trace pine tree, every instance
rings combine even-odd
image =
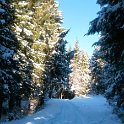
[[[107,88],[106,95],[111,104],[118,108],[118,111],[122,111],[123,113],[122,106],[124,105],[124,101],[123,97],[122,97],[124,93],[123,91],[124,87],[123,83],[124,77],[123,55],[124,51],[124,43],[123,45],[124,37],[123,39],[124,31],[124,23],[123,25],[124,19],[124,1],[122,0],[110,0],[112,1],[106,0],[99,0],[96,2],[102,6],[102,7],[101,11],[98,13],[98,17],[91,22],[91,26],[89,31],[88,34],[93,34],[96,32],[100,33],[101,34],[101,38],[100,39],[95,45],[100,46],[100,50],[101,54],[100,57],[105,61],[105,65],[104,72],[106,72],[107,77],[105,77],[107,82]]]
[[[54,62],[53,61],[53,53],[59,41],[60,34],[65,30],[60,25],[62,22],[62,18],[61,14],[58,10],[58,6],[56,2],[53,0],[36,1],[30,0],[28,2],[24,1],[19,1],[13,0],[13,5],[15,6],[16,10],[16,15],[17,19],[16,20],[14,29],[16,33],[17,37],[20,42],[21,48],[19,52],[21,57],[23,54],[23,57],[26,63],[25,62],[22,66],[21,72],[25,72],[23,74],[24,79],[27,83],[27,87],[29,88],[28,92],[29,96],[31,92],[32,96],[34,94],[44,94],[44,90],[47,89],[48,84],[50,84],[51,80],[51,74],[50,70],[52,67]],[[22,91],[25,90],[25,85],[23,85]],[[29,70],[30,67],[30,72]]]
[[[0,15],[1,13],[0,20],[0,64],[1,62],[0,71],[0,109],[0,115],[4,113],[5,114],[7,114],[9,109],[10,113],[14,107],[15,106],[20,106],[20,99],[19,95],[20,89],[21,76],[19,71],[20,61],[19,62],[16,58],[15,60],[15,56],[18,56],[17,50],[19,49],[19,43],[16,37],[14,32],[12,30],[14,23],[14,18],[15,20],[14,13],[14,9],[12,6],[12,5],[9,0],[2,0],[4,1],[0,1]]]
[[[99,94],[104,94],[105,92],[105,84],[104,80],[105,82],[104,77],[104,70],[103,72],[104,68],[103,70],[104,65],[104,61],[98,56],[100,55],[99,48],[95,48],[93,55],[90,61],[91,76],[92,77],[91,80],[91,86],[92,84],[91,89],[92,87],[91,91],[92,93]]]
[[[34,67],[36,68],[34,74],[36,74],[37,75],[36,80],[38,76],[40,80],[39,81],[42,87],[46,84],[44,83],[48,83],[50,81],[43,81],[47,78],[46,77],[50,80],[49,68],[48,70],[50,64],[52,64],[51,60],[49,59],[52,59],[52,52],[53,52],[55,48],[54,48],[57,43],[59,35],[59,33],[65,30],[60,27],[62,16],[61,18],[61,14],[58,10],[58,6],[57,3],[53,0],[50,1],[41,1],[41,3],[36,4],[34,20],[35,24],[36,22],[37,24],[35,28],[35,38],[36,38],[35,42],[32,47],[35,50],[33,51],[38,51],[34,53],[33,57],[35,57],[35,63],[38,59],[38,61],[40,68],[38,67]],[[40,27],[40,32],[39,30]]]
[[[55,48],[55,50],[52,59],[53,57],[53,65],[51,71],[51,75],[52,73],[51,78],[52,92],[54,95],[55,98],[57,93],[58,95],[58,92],[62,89],[67,89],[68,91],[69,85],[69,81],[68,83],[69,79],[68,81],[70,71],[69,64],[68,55],[65,47],[67,42],[68,41],[66,41],[63,39],[68,32],[67,30],[67,32],[63,32],[60,34],[58,42]]]
[[[85,52],[80,50],[79,47],[78,42],[78,40],[75,44],[74,52],[75,51],[74,57],[71,61],[71,63],[72,73],[71,73],[69,78],[71,79],[69,81],[72,86],[71,87],[72,90],[74,90],[76,95],[83,95],[88,93],[90,85],[89,84],[90,78],[89,73],[90,75],[89,66],[89,60],[88,56]]]
[[[27,100],[28,101],[31,96],[34,92],[36,88],[35,84],[34,84],[32,75],[33,71],[33,61],[31,57],[33,51],[32,47],[32,43],[34,42],[32,27],[33,29],[33,24],[32,20],[33,16],[33,9],[30,5],[32,2],[32,0],[28,1],[24,1],[12,0],[12,4],[15,9],[15,17],[14,24],[12,28],[13,32],[14,31],[18,41],[19,47],[17,50],[17,55],[14,56],[17,61],[18,59],[19,63],[19,72],[21,76],[20,84],[19,85],[20,89],[19,92],[19,96],[21,100],[21,103],[23,100]],[[20,107],[21,109],[21,104]]]
[[[8,102],[7,104],[12,112],[16,114],[16,112],[19,108],[23,112],[27,111],[28,108],[22,109],[23,104],[22,103],[25,99],[29,106],[29,101],[31,104],[32,99],[36,99],[37,103],[35,109],[40,105],[41,105],[43,101],[43,97],[49,92],[49,87],[53,81],[56,85],[53,87],[52,92],[56,86],[58,91],[60,82],[62,88],[62,85],[67,85],[68,79],[69,67],[68,58],[68,54],[65,49],[66,42],[63,38],[68,33],[61,26],[62,21],[62,17],[61,12],[58,11],[58,4],[53,0],[35,0],[37,1],[31,0],[26,1],[16,0],[12,0],[11,6],[8,6],[11,4],[7,1],[2,0],[4,1],[0,1],[0,13],[2,13],[2,18],[0,22],[1,30],[0,34],[1,38],[0,49],[0,60],[2,63],[2,67],[0,67],[0,74],[3,83],[0,87],[0,91],[1,96],[3,96],[0,102],[0,106],[2,109],[3,101],[3,97],[6,97],[2,90],[3,89],[7,89],[3,91],[7,94],[8,99],[4,102]],[[10,116],[10,120],[17,116],[13,114]],[[6,35],[6,41],[3,39]],[[10,12],[14,11],[14,15]],[[53,70],[55,70],[54,76],[53,74]],[[57,74],[59,70],[60,74]],[[55,82],[55,78],[58,80]],[[64,69],[64,73],[62,69]],[[10,8],[13,7],[13,9]],[[30,105],[29,108],[30,110]]]
[[[38,49],[39,45],[37,43],[41,42],[41,48],[40,52],[42,52],[41,57],[42,55],[42,60],[39,62],[42,64],[43,68],[40,73],[41,75],[43,86],[43,91],[45,95],[45,97],[48,93],[50,95],[54,88],[53,83],[59,88],[58,85],[60,85],[61,86],[64,79],[62,80],[63,75],[59,75],[57,78],[58,73],[57,70],[61,72],[63,70],[59,70],[56,66],[60,66],[60,63],[61,62],[63,61],[64,62],[65,60],[62,60],[61,54],[63,57],[63,59],[65,59],[66,55],[65,51],[63,51],[63,49],[65,50],[65,41],[63,41],[64,36],[64,32],[66,34],[64,31],[64,28],[61,27],[62,19],[61,11],[60,13],[58,10],[58,4],[53,0],[49,1],[42,1],[42,6],[38,8],[38,7],[36,8],[37,14],[35,14],[35,18],[40,16],[43,18],[36,18],[39,19],[34,21],[43,26],[40,27],[41,28],[41,32],[39,36],[39,42],[33,44],[33,48],[34,46],[36,51],[36,46]],[[38,25],[37,28],[38,30],[39,28],[39,26]],[[55,84],[58,82],[60,84]],[[66,65],[61,65],[61,66],[65,66]],[[64,46],[62,46],[63,44]]]

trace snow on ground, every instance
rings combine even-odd
[[[85,97],[87,96],[83,96],[81,97],[77,97],[71,100],[66,100],[68,99],[63,100],[59,99],[52,99],[48,101],[47,102],[44,109],[32,115],[26,117],[22,119],[13,121],[11,122],[4,122],[0,124],[121,124],[121,123],[117,117],[116,115],[112,114],[112,110],[111,108],[106,101],[106,100],[104,97],[100,96],[93,96]]]

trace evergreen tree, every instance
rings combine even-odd
[[[56,49],[56,53],[54,55],[54,59],[55,57],[54,62],[54,74],[52,71],[52,75],[53,73],[55,77],[52,77],[52,80],[55,84],[55,88],[57,85],[57,89],[56,87],[57,90],[56,92],[57,92],[62,88],[67,89],[65,90],[69,90],[69,81],[68,77],[69,79],[69,74],[71,70],[70,71],[69,62],[68,55],[66,49],[65,50],[66,44],[67,42],[63,39],[68,32],[69,31],[62,33],[60,34],[60,38],[57,44]]]
[[[14,16],[14,9],[12,6],[12,5],[9,0],[2,0],[4,1],[0,1],[0,15],[1,13],[0,20],[0,66],[0,88],[0,115],[3,114],[8,114],[8,109],[10,113],[14,108],[16,106],[20,107],[20,99],[19,95],[20,89],[21,76],[19,71],[20,61],[19,61],[14,57],[17,56],[18,56],[17,50],[19,49],[19,43],[16,37],[14,32],[12,30],[15,17]]]
[[[57,92],[59,88],[64,86],[67,87],[68,79],[68,74],[70,70],[68,60],[68,54],[65,49],[66,41],[63,39],[67,33],[61,26],[62,21],[62,17],[61,12],[58,11],[58,4],[53,0],[30,0],[26,1],[16,0],[12,0],[11,7],[9,1],[10,0],[0,1],[0,11],[1,15],[0,24],[1,28],[0,35],[1,39],[0,46],[0,62],[2,63],[2,67],[0,67],[0,76],[2,80],[2,84],[0,86],[0,96],[2,96],[0,103],[0,107],[3,108],[4,102],[14,114],[10,118],[12,119],[18,117],[15,115],[17,110],[19,109],[23,112],[27,111],[27,109],[31,109],[30,105],[28,107],[22,110],[23,104],[22,104],[26,99],[27,105],[31,104],[33,98],[38,102],[34,109],[38,106],[42,104],[43,98],[46,94],[50,92],[49,87],[54,84],[52,90],[53,92],[55,88]],[[7,98],[7,100],[3,100]],[[14,11],[14,16],[13,14]]]
[[[90,85],[89,84],[90,78],[89,73],[90,75],[89,66],[89,60],[88,56],[85,52],[80,50],[79,47],[78,42],[78,40],[75,44],[74,52],[75,51],[74,57],[71,61],[71,63],[72,73],[71,73],[69,78],[70,78],[71,89],[74,90],[76,95],[83,95],[88,93]]]
[[[27,82],[29,89],[29,94],[32,94],[33,96],[45,94],[47,87],[50,83],[52,79],[51,75],[52,75],[50,70],[54,65],[55,62],[53,54],[56,49],[57,46],[61,36],[60,37],[61,33],[65,30],[61,27],[62,19],[62,17],[61,12],[58,11],[58,7],[57,3],[53,0],[51,0],[45,1],[47,0],[36,1],[30,0],[26,2],[27,1],[19,1],[13,0],[13,5],[15,6],[16,10],[16,17],[17,17],[14,28],[17,33],[17,37],[20,42],[21,46],[21,57],[23,54],[23,57],[26,63],[24,63],[21,72],[25,72],[23,77],[28,77],[28,79],[23,80]],[[25,87],[23,87],[22,90],[23,91]],[[30,67],[30,72],[29,70]]]
[[[39,21],[42,25],[42,31],[39,38],[42,44],[42,50],[41,50],[43,54],[42,55],[42,62],[41,60],[43,66],[42,75],[41,74],[43,85],[43,91],[45,95],[45,96],[49,94],[50,98],[51,97],[50,93],[51,95],[54,89],[55,91],[55,86],[53,85],[56,85],[56,91],[62,86],[63,82],[65,79],[61,68],[64,68],[65,64],[61,64],[64,63],[66,58],[67,58],[65,47],[66,42],[65,42],[63,38],[64,38],[68,31],[66,32],[65,33],[64,28],[61,27],[62,19],[61,11],[60,13],[58,10],[58,4],[53,0],[49,1],[42,1],[42,6],[41,6],[39,15],[42,17],[40,21],[38,19],[37,23],[39,23]],[[61,57],[62,55],[63,57],[63,58]],[[66,72],[65,75],[66,77]],[[58,89],[57,88],[58,86]]]
[[[59,39],[55,45],[54,49],[50,55],[48,60],[46,64],[46,74],[44,75],[47,75],[45,79],[45,93],[47,96],[48,94],[50,98],[53,97],[58,97],[59,91],[63,89],[64,87],[64,89],[68,89],[69,88],[68,83],[68,79],[70,71],[69,65],[69,61],[68,54],[65,48],[67,42],[63,39],[68,32],[67,30],[67,32],[63,32],[59,35]]]
[[[124,33],[124,5],[124,1],[122,0],[110,0],[112,1],[106,0],[99,0],[96,2],[102,6],[102,7],[101,11],[98,13],[98,17],[91,22],[91,26],[89,31],[88,34],[93,34],[96,32],[100,33],[101,34],[101,38],[100,39],[95,45],[100,46],[100,50],[101,54],[100,57],[105,61],[105,65],[104,72],[106,73],[107,77],[105,77],[107,82],[106,95],[111,104],[112,104],[119,109],[116,110],[121,111],[122,111],[123,114],[123,109],[124,101],[123,97],[122,97],[124,93],[123,91],[124,87],[123,83],[124,77],[124,66],[123,62],[124,52],[124,43],[123,45],[124,39],[123,37]]]
[[[92,87],[91,92],[97,94],[101,94],[105,93],[105,88],[104,75],[103,66],[104,68],[104,63],[100,57],[98,56],[100,55],[99,48],[95,48],[93,55],[90,61],[90,65],[91,75],[92,79],[91,77],[91,89]]]
[[[32,55],[33,50],[32,48],[32,44],[34,41],[32,27],[33,29],[33,20],[32,20],[34,12],[33,14],[33,12],[34,10],[32,6],[29,5],[32,4],[32,0],[28,1],[14,0],[12,0],[12,4],[15,10],[15,17],[14,24],[12,28],[13,32],[14,31],[18,41],[19,47],[17,50],[17,55],[14,56],[15,60],[19,61],[19,72],[21,76],[19,87],[20,87],[19,93],[20,101],[20,109],[22,109],[22,104],[21,104],[25,99],[29,104],[29,99],[33,96],[35,91],[37,88],[33,81],[33,75],[32,77],[33,71],[33,61],[31,57]],[[23,111],[27,110],[28,108],[28,107],[23,110]]]
[[[36,29],[35,33],[37,37],[37,41],[33,45],[33,49],[37,51],[38,48],[39,54],[36,51],[36,54],[34,55],[37,60],[39,60],[38,62],[41,67],[41,70],[39,67],[35,70],[38,72],[37,76],[40,77],[40,82],[42,83],[42,87],[44,85],[48,86],[44,83],[48,83],[50,80],[51,75],[49,71],[49,70],[51,70],[46,68],[51,68],[50,65],[52,66],[52,58],[53,52],[58,41],[59,35],[64,29],[63,30],[60,26],[61,22],[62,19],[61,14],[58,10],[58,6],[56,2],[53,0],[50,0],[46,1],[41,1],[41,7],[39,4],[39,7],[36,7],[35,19],[35,23],[37,23]],[[48,79],[48,81],[44,81],[47,79]],[[40,26],[40,30],[39,32],[39,28]],[[37,42],[38,41],[40,42]],[[38,70],[40,71],[37,71]]]
[[[23,83],[23,86],[22,91],[28,91],[27,96],[31,94],[32,94],[32,96],[40,94],[42,95],[43,91],[43,82],[44,72],[45,66],[50,57],[58,38],[60,32],[64,31],[63,30],[60,26],[61,20],[61,16],[57,9],[58,7],[54,0],[45,1],[36,1],[32,0],[26,1],[21,1],[13,0],[13,5],[15,6],[16,10],[16,19],[15,23],[14,30],[16,33],[17,37],[20,42],[20,47],[21,47],[19,52],[22,59],[23,63],[22,67],[20,69],[22,73],[23,71],[23,81],[27,83]],[[25,86],[26,84],[29,89],[30,90],[25,90],[26,86]]]

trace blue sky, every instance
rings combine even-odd
[[[87,52],[90,56],[92,55],[94,48],[92,46],[93,43],[97,41],[98,41],[98,35],[84,36],[88,31],[90,25],[89,24],[93,19],[97,17],[97,14],[96,14],[100,9],[100,7],[97,3],[96,5],[96,0],[58,0],[60,7],[59,5],[59,10],[63,12],[64,21],[63,26],[67,29],[71,28],[70,32],[68,34],[65,39],[68,41],[68,46],[70,46],[71,44],[72,48],[73,48],[75,41],[78,40],[80,48]]]

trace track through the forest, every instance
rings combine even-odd
[[[61,99],[50,99],[50,100],[46,102],[45,108],[38,112],[30,116],[28,116],[22,119],[10,122],[5,122],[1,124],[121,124],[121,123],[116,115],[112,114],[112,110],[111,108],[106,101],[106,100],[104,97],[100,96],[92,96],[86,97],[78,97],[71,100]]]

